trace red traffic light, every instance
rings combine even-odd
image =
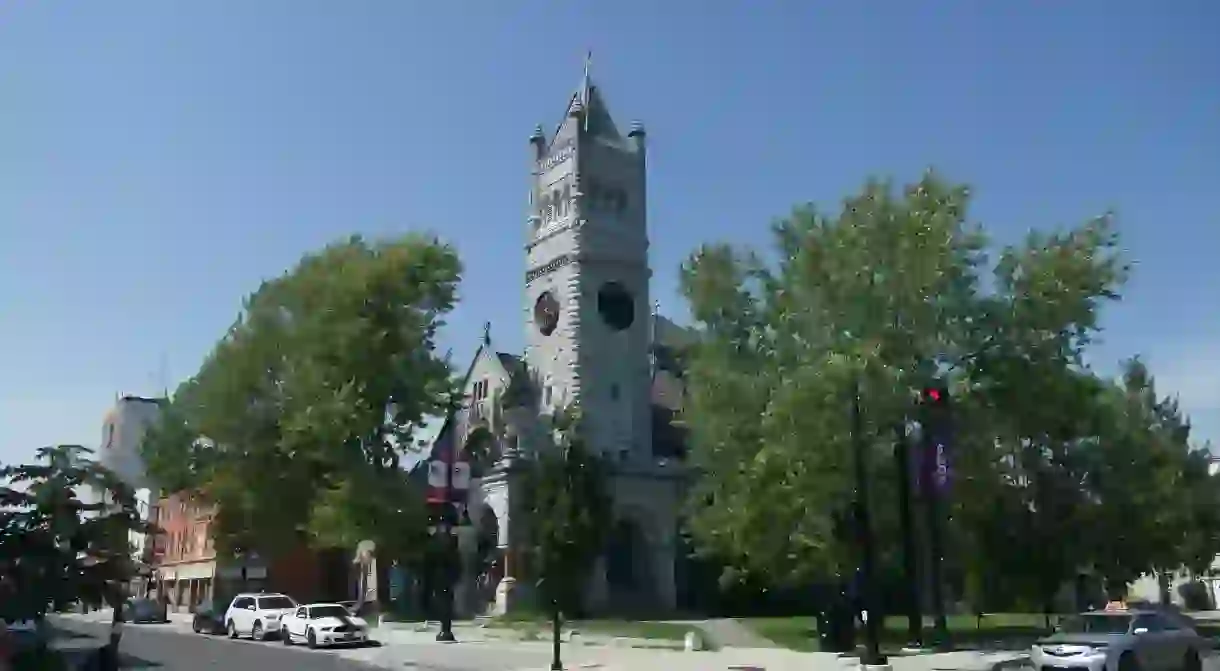
[[[942,387],[932,387],[924,388],[922,394],[923,402],[934,405],[943,405],[948,403],[949,399],[948,391]]]

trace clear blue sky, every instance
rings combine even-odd
[[[9,0],[0,9],[0,462],[24,458],[43,443],[100,441],[102,416],[117,392],[150,393],[191,373],[261,278],[279,273],[304,253],[340,236],[432,229],[458,244],[468,266],[463,303],[446,337],[463,364],[488,318],[501,348],[519,349],[529,134],[535,124],[553,125],[579,79],[585,49],[594,49],[594,71],[620,124],[642,118],[650,131],[650,195],[655,293],[667,313],[683,313],[674,280],[679,262],[702,240],[757,240],[771,219],[801,200],[834,203],[873,172],[910,180],[929,164],[975,186],[976,214],[1000,239],[1015,240],[1030,228],[1070,224],[1115,207],[1137,270],[1124,301],[1108,311],[1101,364],[1142,352],[1166,387],[1177,391],[1209,437],[1220,438],[1220,224],[1215,206],[1220,166],[1220,5],[1208,0],[1160,3],[1090,0],[1067,2],[562,1],[348,2],[257,0],[60,2]]]

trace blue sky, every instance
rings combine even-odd
[[[1071,224],[1114,207],[1137,271],[1122,303],[1107,311],[1105,341],[1093,358],[1104,365],[1141,352],[1167,389],[1179,392],[1203,434],[1220,439],[1220,226],[1214,205],[1220,173],[1220,6],[1206,0],[1159,3],[1083,0],[1068,3],[626,0],[620,2],[217,0],[205,2],[64,2],[9,0],[0,8],[0,463],[28,457],[37,446],[55,442],[98,443],[102,416],[118,393],[153,393],[191,373],[261,279],[279,273],[304,253],[340,236],[430,229],[457,243],[467,264],[463,303],[445,337],[460,361],[470,354],[487,319],[502,349],[519,349],[529,134],[535,124],[554,125],[579,79],[585,50],[594,50],[594,74],[621,124],[642,118],[650,132],[650,208],[655,295],[668,313],[682,314],[675,278],[679,262],[702,240],[756,241],[771,219],[802,200],[835,203],[872,173],[912,180],[928,164],[976,188],[976,216],[1001,240],[1016,240],[1030,228]]]

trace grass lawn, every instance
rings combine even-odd
[[[661,640],[681,641],[692,628],[684,625],[667,622],[602,619],[565,621],[561,624],[564,630],[574,629],[579,632],[606,636]],[[494,618],[487,626],[509,628],[526,632],[533,632],[540,636],[550,636],[551,624],[549,617],[538,615],[516,615]]]
[[[1045,620],[1041,614],[1021,613],[999,613],[987,615],[980,620],[972,615],[951,615],[946,619],[953,642],[960,646],[984,645],[990,642],[1017,641],[1031,640],[1045,633]],[[747,618],[740,621],[760,635],[784,647],[802,651],[815,651],[819,649],[816,618],[808,616],[779,618]],[[885,619],[881,640],[883,647],[893,651],[899,650],[906,641],[907,622],[904,616],[890,616]],[[924,634],[926,638],[931,634],[932,618],[924,618]],[[857,636],[857,642],[862,641],[862,631]]]

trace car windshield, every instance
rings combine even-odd
[[[1126,614],[1106,614],[1104,615],[1085,615],[1068,617],[1060,622],[1059,631],[1072,634],[1081,633],[1114,634],[1128,633],[1132,618]]]
[[[337,605],[331,606],[319,606],[310,609],[310,615],[311,619],[316,619],[328,617],[341,617],[348,616],[349,612],[343,606]]]
[[[289,598],[285,596],[273,596],[271,597],[262,597],[258,599],[259,609],[288,609],[295,608],[296,604]]]

